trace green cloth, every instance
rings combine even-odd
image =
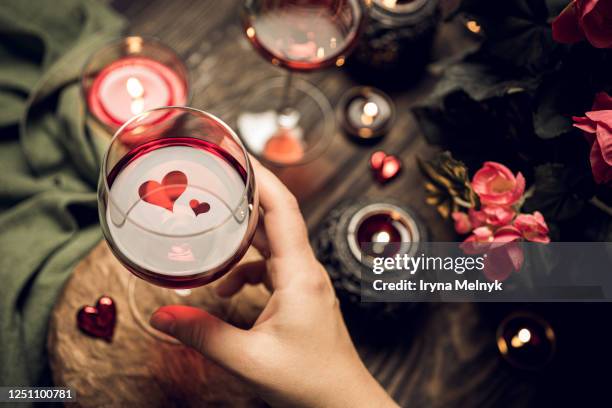
[[[124,20],[97,0],[1,0],[0,5],[0,385],[32,385],[49,383],[49,375],[46,353],[46,332],[51,309],[74,266],[101,238],[97,215],[96,186],[100,158],[107,140],[97,140],[85,129],[84,106],[80,93],[78,78],[85,61],[91,53],[113,38],[119,37]],[[75,315],[66,315],[65,324],[75,324]]]

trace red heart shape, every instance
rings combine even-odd
[[[151,204],[173,211],[174,202],[176,201],[185,190],[187,186],[187,177],[182,171],[172,171],[165,175],[162,180],[161,184],[156,181],[145,181],[139,188],[139,195],[142,200]]]
[[[82,307],[77,314],[77,323],[80,330],[89,335],[111,341],[113,335],[116,322],[116,308],[113,299],[107,296],[103,296],[98,299],[96,306],[91,306],[87,305]]]
[[[208,203],[204,202],[200,202],[196,199],[192,199],[190,202],[190,206],[194,212],[196,216],[196,217],[200,214],[208,212],[210,210],[210,206]]]
[[[388,155],[383,151],[375,151],[370,158],[370,166],[377,180],[382,183],[385,183],[396,177],[400,172],[402,168],[402,162],[396,155]]]

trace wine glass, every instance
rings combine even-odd
[[[332,107],[320,90],[308,82],[294,77],[293,72],[309,72],[331,66],[342,66],[348,54],[355,45],[361,31],[364,12],[360,0],[246,0],[242,12],[242,22],[247,38],[263,57],[274,65],[288,69],[288,74],[283,78],[275,78],[259,83],[242,103],[237,122],[238,131],[250,152],[265,162],[280,166],[302,164],[319,156],[329,143],[335,130],[335,121]]]
[[[223,122],[211,114],[188,107],[162,107],[145,112],[129,120],[117,130],[103,159],[98,190],[99,215],[104,235],[114,255],[134,275],[129,286],[130,309],[141,326],[156,337],[167,340],[167,337],[149,326],[148,318],[157,307],[167,304],[188,304],[201,306],[202,298],[192,289],[209,283],[221,277],[235,265],[245,253],[253,237],[258,217],[258,199],[252,167],[246,150],[234,132]],[[174,291],[160,288],[179,289]]]

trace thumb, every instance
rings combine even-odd
[[[234,371],[240,364],[236,360],[240,350],[244,350],[246,346],[247,332],[235,327],[200,309],[193,307],[175,305],[161,307],[151,316],[150,323],[153,327],[180,340],[182,343],[195,349],[222,366]]]

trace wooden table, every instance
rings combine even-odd
[[[563,403],[575,393],[570,392],[593,365],[582,367],[574,359],[562,360],[540,373],[527,373],[514,370],[501,359],[496,349],[494,333],[501,318],[509,310],[525,308],[530,305],[452,304],[426,305],[387,332],[373,332],[366,327],[358,327],[353,330],[356,343],[367,366],[400,405],[413,407],[454,406],[525,406],[529,403],[551,402],[554,394]],[[310,164],[275,172],[298,197],[310,230],[314,231],[325,215],[342,199],[366,196],[399,198],[410,202],[428,225],[432,241],[456,240],[451,230],[425,202],[422,179],[416,167],[415,156],[429,157],[437,151],[426,144],[409,110],[410,106],[428,93],[435,81],[434,75],[428,75],[406,91],[390,92],[397,106],[397,121],[389,135],[375,147],[358,146],[338,132],[326,154]],[[193,96],[191,105],[213,113],[230,123],[234,121],[241,97],[255,86],[260,78],[282,73],[260,57],[246,40],[239,27],[239,0],[113,0],[110,5],[129,19],[128,33],[155,36],[171,46],[187,61],[192,77]],[[367,164],[368,157],[375,148],[401,156],[405,166],[403,175],[385,187],[372,181]],[[470,42],[457,25],[445,22],[439,31],[434,45],[433,60],[440,62],[456,56]],[[331,69],[307,75],[308,80],[317,84],[334,105],[344,91],[356,83],[341,70]],[[559,306],[554,308],[560,327],[579,309],[593,317],[604,312],[600,306]],[[567,379],[574,369],[581,369],[580,378]],[[586,342],[570,345],[583,354]]]

